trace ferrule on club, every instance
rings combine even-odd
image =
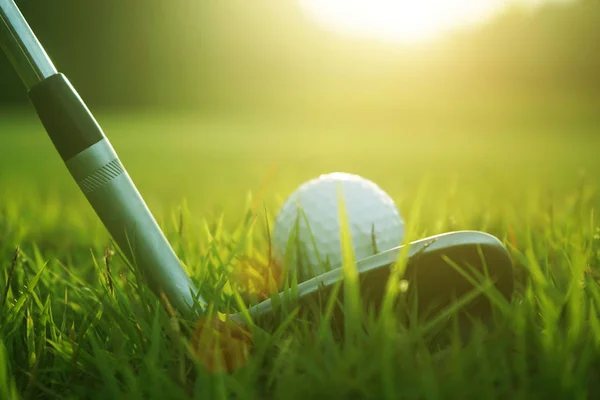
[[[29,92],[31,99],[46,130],[73,177],[110,234],[131,263],[139,269],[152,290],[158,295],[164,293],[171,304],[186,316],[193,316],[196,299],[202,308],[203,300],[197,297],[197,291],[124,167],[113,148],[92,115],[65,76],[61,74],[56,74],[36,85]]]

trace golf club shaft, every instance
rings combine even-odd
[[[57,73],[56,69],[27,23],[13,0],[0,0],[0,27],[2,35],[0,46],[8,57],[28,90],[36,84],[48,77]]]
[[[0,40],[3,48],[29,91],[29,96],[43,125],[66,166],[110,234],[131,263],[139,269],[153,291],[160,296],[163,292],[171,304],[184,314],[190,316],[195,314],[194,304],[205,303],[197,296],[197,291],[118,157],[114,149],[91,113],[67,78],[56,70],[13,0],[0,0]]]

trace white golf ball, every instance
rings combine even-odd
[[[389,195],[373,182],[354,174],[336,172],[320,176],[303,184],[287,198],[277,216],[274,225],[272,237],[272,251],[275,263],[288,269],[297,268],[299,282],[306,280],[342,265],[342,258],[340,234],[339,201],[343,200],[352,241],[355,258],[358,260],[401,245],[405,232],[404,223],[394,202]]]

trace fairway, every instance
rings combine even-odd
[[[594,105],[581,101],[575,104],[541,103],[517,105],[475,113],[465,105],[458,109],[439,105],[429,110],[400,110],[397,118],[347,118],[317,114],[284,116],[265,114],[252,115],[139,112],[94,112],[153,212],[165,219],[184,202],[198,220],[224,212],[230,225],[242,217],[249,192],[274,212],[289,193],[303,181],[327,172],[342,171],[360,174],[376,182],[394,197],[403,213],[407,213],[419,188],[427,183],[423,217],[434,220],[446,215],[446,210],[428,206],[445,200],[450,195],[456,197],[456,212],[470,208],[475,216],[487,205],[481,196],[490,196],[500,207],[527,206],[525,198],[554,196],[558,199],[568,197],[584,175],[593,176],[600,168],[596,155],[598,121]],[[77,213],[79,218],[95,220],[78,190],[32,111],[8,109],[1,114],[2,145],[0,149],[0,191],[37,207],[40,196],[49,208],[58,203],[63,211]],[[466,204],[478,199],[475,210]]]
[[[244,366],[230,374],[212,373],[192,355],[188,342],[190,322],[177,323],[139,281],[117,253],[108,257],[108,276],[105,251],[111,244],[107,233],[81,194],[31,111],[4,110],[0,116],[0,383],[0,398],[15,398],[17,388],[27,398],[262,398],[545,398],[593,398],[600,395],[600,385],[596,379],[600,349],[600,290],[597,282],[599,258],[597,177],[600,173],[598,123],[586,103],[550,113],[553,105],[536,104],[528,109],[480,113],[478,119],[460,118],[460,113],[411,113],[393,120],[344,120],[320,116],[286,117],[265,115],[202,115],[191,113],[94,112],[193,280],[221,311],[237,305],[230,299],[231,287],[219,294],[215,285],[227,269],[249,268],[244,259],[265,260],[268,249],[266,220],[272,220],[285,197],[303,181],[327,172],[342,171],[360,174],[376,182],[395,199],[413,239],[459,229],[482,230],[496,235],[508,246],[515,265],[517,288],[513,302],[496,304],[495,325],[478,325],[468,340],[453,328],[455,308],[439,315],[375,319],[367,313],[355,317],[365,326],[340,342],[325,321],[312,326],[294,317],[255,336],[255,348]],[[244,217],[255,214],[252,224]],[[405,323],[414,317],[419,323]]]

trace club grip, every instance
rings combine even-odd
[[[67,160],[89,147],[103,139],[104,135],[101,128],[74,88],[63,74],[57,73],[44,80],[31,88],[29,92],[29,96],[45,129],[63,160]]]

